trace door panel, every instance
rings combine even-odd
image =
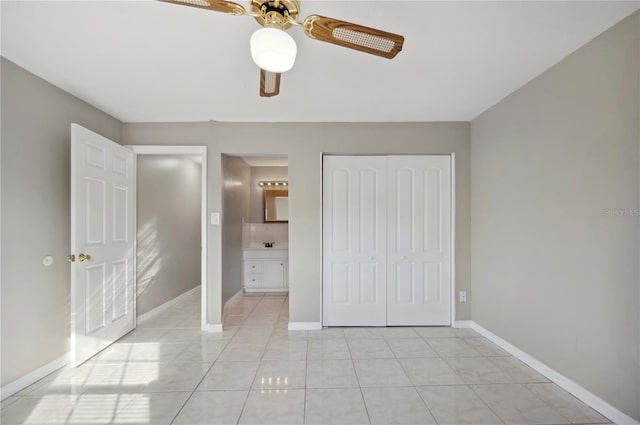
[[[85,272],[86,295],[89,302],[86,303],[86,335],[89,335],[105,327],[106,293],[106,285],[105,266],[102,264],[100,265],[86,267]]]
[[[263,285],[266,287],[281,288],[279,287],[285,288],[285,281],[284,264],[283,260],[264,260],[262,263],[263,277],[262,275]]]
[[[395,241],[395,250],[410,252],[414,250],[415,224],[415,217],[416,209],[413,203],[415,200],[414,196],[415,178],[415,170],[406,168],[402,168],[389,171],[394,174],[395,179],[389,181],[395,189],[394,193],[390,195],[390,208],[394,208],[396,220],[388,222],[395,227],[395,238],[390,239]]]
[[[76,124],[72,124],[71,133],[71,251],[77,259],[71,263],[71,366],[76,367],[134,328],[134,288],[133,281],[134,227],[134,152]],[[80,253],[90,255],[87,260],[79,262]]]
[[[323,324],[329,326],[384,326],[386,322],[386,157],[336,156],[325,156],[323,167]]]
[[[451,201],[450,172],[450,156],[388,156],[388,172],[389,186],[395,189],[393,194],[389,194],[388,223],[389,240],[393,242],[388,249],[388,264],[387,325],[450,325],[451,282],[450,277],[451,262],[450,249],[451,245],[450,224]]]
[[[116,261],[112,262],[113,280],[113,292],[112,296],[113,302],[113,315],[112,320],[116,320],[127,314],[129,303],[129,299],[128,288],[130,280],[128,274],[128,259]]]

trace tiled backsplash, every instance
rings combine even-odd
[[[243,247],[248,248],[253,245],[260,244],[264,242],[274,242],[279,245],[288,243],[288,223],[245,223],[243,226]]]

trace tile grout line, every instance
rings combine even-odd
[[[402,364],[401,359],[397,357],[394,351],[395,358],[398,363],[412,385],[411,387],[418,396],[427,410],[427,411],[436,424],[440,424],[437,419],[418,390],[415,384]],[[426,341],[424,342],[435,352]],[[387,345],[389,345],[388,343],[387,341]]]
[[[499,420],[503,422],[503,424],[506,424],[506,422],[492,407],[478,394],[473,385],[469,384],[471,385],[467,385],[467,386],[474,394],[478,399],[482,401],[482,402]]]
[[[541,395],[536,394],[530,385],[542,385],[552,383],[552,381],[545,380],[544,382],[537,381],[537,377],[529,373],[530,367],[525,364],[521,366],[507,359],[515,359],[510,355],[496,355],[491,350],[491,346],[496,345],[489,341],[490,346],[486,346],[487,350],[479,350],[476,346],[474,339],[478,341],[478,345],[484,339],[483,337],[463,336],[456,334],[449,338],[441,337],[427,338],[418,333],[418,338],[414,339],[423,341],[432,352],[433,356],[401,357],[392,349],[390,342],[399,338],[387,337],[381,332],[382,338],[357,338],[357,335],[367,335],[372,336],[369,334],[359,334],[358,331],[348,334],[356,338],[348,338],[344,331],[335,341],[344,341],[351,364],[356,380],[356,384],[360,394],[367,416],[368,421],[371,422],[371,415],[365,399],[364,392],[367,388],[376,388],[386,390],[391,390],[394,388],[413,388],[418,394],[423,404],[437,425],[439,423],[426,400],[418,390],[423,387],[432,388],[435,393],[441,392],[434,389],[442,386],[462,388],[466,388],[482,403],[478,405],[479,408],[486,407],[487,411],[495,415],[497,421],[504,423],[505,421],[489,404],[485,399],[480,396],[480,390],[486,386],[504,386],[508,393],[508,384],[516,385],[525,389],[527,394],[554,413],[564,420],[571,421],[564,415],[550,404],[557,400],[561,401],[563,397],[557,396],[548,397],[544,400]],[[265,345],[259,345],[263,348],[259,354],[256,368],[248,390],[238,414],[238,418],[236,423],[240,423],[243,415],[247,413],[248,400],[252,393],[256,393],[259,391],[253,389],[263,362],[266,361],[267,353],[269,345],[280,346],[283,344],[295,343],[296,346],[306,344],[304,352],[305,356],[304,379],[304,383],[303,387],[304,393],[302,409],[302,423],[307,423],[307,419],[306,415],[309,399],[308,394],[309,390],[316,390],[316,388],[310,388],[308,380],[309,368],[309,362],[316,360],[322,362],[335,359],[326,359],[322,358],[324,350],[321,350],[320,359],[310,359],[310,341],[326,341],[322,332],[310,334],[306,330],[301,338],[296,338],[301,335],[297,333],[293,335],[281,326],[285,315],[289,297],[285,297],[280,304],[281,299],[265,302],[266,297],[264,294],[257,297],[257,301],[248,301],[243,307],[249,307],[247,313],[241,312],[241,315],[233,316],[242,319],[238,327],[230,330],[231,336],[220,340],[220,348],[213,361],[202,375],[193,389],[185,391],[165,390],[162,389],[171,387],[161,387],[156,391],[144,393],[144,383],[142,388],[135,390],[139,392],[130,393],[120,392],[117,389],[115,395],[119,396],[117,404],[123,403],[111,412],[110,423],[117,420],[119,412],[126,411],[136,399],[154,394],[184,393],[178,399],[182,397],[186,397],[185,401],[178,407],[177,412],[171,420],[172,425],[176,420],[187,411],[191,412],[192,408],[187,406],[206,378],[211,372],[213,367],[217,364],[224,365],[226,362],[219,362],[220,358],[223,354],[230,344],[238,342],[255,342],[253,334],[255,333],[255,338],[260,338],[261,342],[266,335]],[[361,379],[356,368],[356,361],[373,361],[387,359],[385,356],[379,357],[376,355],[370,358],[360,359],[354,359],[350,343],[359,339],[373,341],[382,339],[387,349],[390,349],[393,357],[387,358],[389,359],[393,358],[400,366],[400,370],[409,378],[409,384],[397,387],[393,386],[387,386],[388,382],[379,385],[377,381],[373,382],[371,387],[362,388],[361,383]],[[461,378],[463,378],[452,365],[455,365],[459,370],[465,374],[466,378],[461,379],[462,385],[457,384],[427,385],[416,385],[404,366],[402,362],[411,359],[440,359],[454,373]],[[90,366],[88,370],[91,371],[97,367],[101,367],[105,365],[119,365],[120,367],[116,368],[101,379],[99,378],[95,381],[91,380],[91,384],[87,385],[87,388],[75,394],[76,402],[71,404],[66,414],[67,420],[72,420],[77,411],[80,398],[85,395],[100,394],[100,392],[92,392],[93,385],[97,388],[103,383],[107,384],[112,381],[119,381],[114,387],[123,387],[127,385],[122,379],[127,373],[124,371],[135,367],[140,360],[135,360],[139,357],[144,358],[150,357],[139,353],[149,351],[149,349],[134,353],[131,350],[124,347],[126,361],[119,361],[93,362],[89,365],[84,366]],[[34,388],[28,393],[20,395],[14,395],[12,401],[4,407],[9,407],[15,403],[26,398],[35,397],[33,393],[43,390],[45,395],[49,395],[49,391],[46,387],[52,384],[58,385],[58,379],[54,381],[44,383]],[[185,341],[182,350],[177,346],[176,355],[171,357],[173,360],[157,361],[159,368],[164,364],[175,364],[177,358],[186,352],[187,348],[198,343],[197,336]],[[193,328],[188,326],[184,328],[176,326],[164,328],[140,328],[140,330],[148,329],[152,330],[165,331],[160,338],[167,336],[170,331],[177,331],[174,338],[181,339],[189,333],[182,334],[178,331],[183,331]],[[282,357],[278,356],[272,360],[279,360],[281,357],[283,363],[290,363],[297,359],[290,355],[295,352],[286,350]],[[442,351],[446,356],[433,349],[428,340],[436,340],[441,339],[444,344],[441,345]],[[318,390],[343,390],[351,387],[334,386],[330,387],[325,387],[323,383]],[[142,333],[142,341],[132,341],[135,342],[142,342],[159,343],[158,337],[153,341],[145,341],[145,339],[149,339],[149,335]],[[410,344],[405,346],[399,342],[397,345],[410,354],[412,349]],[[278,313],[274,323],[270,324],[272,316],[273,309],[278,309]],[[457,349],[459,344],[452,341],[461,341],[460,347],[464,349],[467,346],[474,350],[465,351]],[[234,390],[228,389],[212,390],[206,392],[231,392]],[[502,372],[498,375],[491,373],[493,367]],[[205,408],[205,412],[212,413],[216,413],[210,408]],[[79,376],[86,384],[88,376]],[[187,323],[187,318],[179,320],[180,324]],[[299,406],[300,397],[295,397],[297,401],[294,406]],[[262,408],[257,412],[261,414],[268,414],[268,411],[264,412]],[[179,344],[169,339],[166,344]],[[505,377],[507,380],[503,382],[499,382],[501,377]],[[171,418],[172,412],[168,412],[167,419]],[[194,363],[199,364],[202,362],[193,362],[189,361],[183,363]],[[287,404],[290,405],[291,396],[287,400]],[[447,350],[448,347],[455,347],[456,349]],[[166,320],[158,324],[168,323],[168,320]],[[362,378],[366,379],[368,375],[364,374]],[[116,352],[116,357],[123,357]],[[450,342],[445,343],[445,339],[450,340]],[[438,412],[438,406],[436,403],[435,407]],[[268,393],[274,390],[267,389]],[[609,419],[603,416],[604,421]],[[261,349],[256,345],[255,349]],[[454,355],[462,353],[466,355]],[[461,362],[457,362],[457,360],[465,360]],[[237,401],[241,401],[240,395]],[[247,335],[242,332],[249,332]],[[477,361],[470,361],[477,358]],[[132,397],[127,397],[128,393]],[[467,368],[473,366],[470,370]],[[489,375],[485,375],[485,373],[490,373]],[[261,326],[264,331],[260,330]],[[197,334],[201,335],[202,331]],[[371,346],[375,347],[376,343]],[[175,319],[179,319],[176,315]],[[351,328],[356,330],[359,328]],[[299,345],[297,341],[301,341]],[[363,347],[367,347],[366,343]],[[365,349],[365,357],[367,352]],[[477,355],[473,355],[474,351]],[[487,370],[490,365],[492,367]],[[46,380],[45,376],[42,380]],[[566,393],[571,396],[573,394]],[[317,336],[321,337],[318,340]],[[354,391],[353,395],[357,394]]]
[[[260,369],[260,361],[258,361],[258,365],[252,379],[247,392],[247,396],[244,398],[244,402],[242,404],[242,409],[240,409],[240,414],[238,414],[238,419],[235,424],[239,424],[245,409],[247,405],[247,401],[248,401],[251,394],[251,389]],[[238,331],[235,332],[231,338],[232,339],[236,337],[240,329],[244,326],[247,319],[251,316],[258,305],[264,299],[264,295],[262,295],[259,300],[253,307],[249,312],[239,327]]]
[[[253,390],[253,386],[254,384],[261,366],[262,360],[264,356],[264,351],[257,362],[258,363],[256,369],[255,373],[248,390],[241,410],[237,420],[236,424],[239,424],[245,411],[248,400]],[[256,303],[247,316],[248,319],[253,313],[255,309],[264,298],[266,296],[262,295],[257,303]],[[244,326],[246,319],[240,327]],[[276,327],[274,327],[270,335],[272,334]],[[266,350],[266,344],[265,346],[265,352]],[[236,333],[234,337],[238,334]]]
[[[363,389],[360,383],[360,378],[359,378],[357,370],[355,366],[355,361],[351,353],[351,350],[348,339],[345,333],[345,340],[347,347],[354,372],[358,386],[365,409],[369,423],[372,424],[371,416],[365,399]]]
[[[227,342],[216,358],[211,364],[207,370],[203,375],[196,385],[191,393],[186,399],[171,421],[170,420],[170,425],[174,423],[177,418],[191,399],[195,393],[197,389],[208,374],[212,368],[215,362],[229,342],[228,340]],[[181,352],[176,358],[190,345],[189,343]]]
[[[307,394],[308,390],[307,385],[308,363],[308,353],[309,347],[308,342],[308,338],[305,338],[306,342],[306,346],[305,367],[304,378],[305,382],[304,387],[304,391],[303,412],[302,423],[306,425],[306,416],[307,398]],[[307,335],[308,337],[308,332]]]
[[[195,393],[197,388],[202,382],[213,366],[214,362],[209,367],[198,382],[191,393],[187,398],[173,418],[170,423],[170,425],[173,424],[186,405],[191,399]]]
[[[170,423],[172,425],[183,410],[186,405],[191,399],[195,393],[198,387],[199,387],[211,370],[216,362],[220,357],[224,351],[231,342],[232,339],[237,335],[237,330],[232,336],[225,344],[222,350],[218,354],[215,359],[209,367],[198,383],[194,388],[194,389],[178,411]],[[253,310],[253,308],[249,314],[250,315]],[[245,401],[246,404],[246,398]]]
[[[518,383],[518,386],[519,385],[532,395],[539,400],[562,418],[568,422],[568,424],[573,424],[573,422],[567,418],[558,411],[552,406],[543,399],[528,388],[525,385],[537,384],[534,382],[532,383]],[[604,415],[600,415],[604,418],[608,420],[606,421],[610,421],[608,417],[607,419]],[[558,385],[556,384],[550,381],[551,382],[544,382],[547,383],[553,383],[554,385]],[[543,384],[545,383],[541,383],[539,384]],[[569,394],[573,396],[573,395],[569,393]]]

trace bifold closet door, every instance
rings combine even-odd
[[[386,326],[387,223],[386,210],[387,183],[386,156],[325,156],[323,162],[323,325],[328,326]]]
[[[388,175],[387,242],[387,325],[451,325],[451,165],[450,156],[435,156],[389,156],[387,164]]]

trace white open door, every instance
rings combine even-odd
[[[450,156],[417,156],[388,156],[388,224],[387,325],[451,325],[451,167]]]
[[[135,227],[134,214],[135,199],[134,156],[132,151],[76,124],[71,125],[71,255],[71,334],[70,361],[71,367],[76,367],[133,329],[135,316],[134,259]]]
[[[325,156],[323,168],[323,325],[328,326],[386,326],[386,198],[387,194],[386,173],[386,158],[382,156]]]

